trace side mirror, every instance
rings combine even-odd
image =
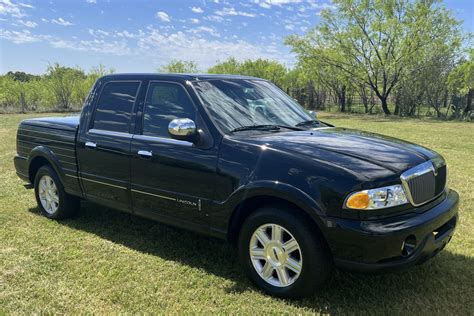
[[[307,112],[315,119],[317,119],[317,115],[316,111],[314,111],[312,110]]]
[[[184,118],[175,119],[170,122],[168,126],[168,131],[171,137],[174,139],[192,142],[196,141],[199,135],[194,121],[190,119]]]

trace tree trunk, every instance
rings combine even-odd
[[[413,106],[412,105],[408,112],[408,116],[412,117],[415,116],[417,107],[417,106],[416,102]]]
[[[22,92],[20,92],[20,99],[21,109],[21,113],[26,113],[27,109],[27,106],[24,93]]]
[[[400,107],[398,99],[395,103],[395,105],[394,114],[400,116]]]
[[[391,115],[391,113],[388,107],[387,98],[388,97],[380,97],[382,107],[383,111],[386,115]]]
[[[320,106],[318,107],[322,110],[324,110],[326,107],[326,97],[327,99],[326,93],[325,91],[319,90],[320,102]]]
[[[435,109],[437,116],[438,119],[441,118],[442,115],[438,106],[436,105],[431,106]]]
[[[471,111],[472,107],[472,101],[474,94],[474,89],[470,89],[467,95],[466,107],[465,107],[464,111],[464,115],[466,115]]]
[[[343,86],[339,92],[338,91],[338,95],[340,106],[340,112],[345,112],[346,110],[346,88],[344,87]]]
[[[374,93],[373,91],[370,91],[370,106],[368,112],[370,114],[372,114],[372,111],[376,104],[376,102],[375,98]]]
[[[361,87],[359,91],[360,91],[360,98],[363,104],[364,108],[364,113],[367,114],[369,110],[368,102],[369,102],[367,93],[365,89],[365,87]]]
[[[449,90],[445,89],[443,99],[443,107],[446,108],[448,107],[448,91]]]
[[[315,108],[314,95],[314,87],[312,83],[312,81],[309,81],[307,85],[307,108],[311,110],[314,110]]]

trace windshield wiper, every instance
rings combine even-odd
[[[282,128],[293,130],[298,130],[298,131],[302,130],[301,128],[290,126],[274,124],[263,124],[259,125],[256,125],[242,126],[234,129],[230,131],[231,133],[235,132],[251,130],[259,130],[268,131],[275,130],[279,130]]]
[[[296,123],[296,127],[300,127],[313,125],[317,124],[319,127],[320,123],[318,120],[316,120],[312,119],[314,120],[309,120],[301,122],[297,124]]]
[[[242,126],[234,129],[229,132],[235,132],[251,130],[278,130],[281,128],[277,125],[263,124],[259,125],[256,125]]]

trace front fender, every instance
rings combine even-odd
[[[226,209],[232,210],[236,210],[239,204],[251,198],[260,196],[271,197],[285,200],[297,206],[308,214],[320,226],[322,223],[322,217],[326,216],[326,209],[312,197],[305,192],[289,184],[276,181],[260,180],[258,181],[254,181],[240,187],[234,191],[224,204]]]

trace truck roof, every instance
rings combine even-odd
[[[190,81],[203,80],[208,80],[231,79],[261,79],[261,78],[239,75],[217,74],[199,74],[191,73],[193,74],[177,73],[117,73],[104,76],[101,78],[105,78],[113,80],[121,80],[125,79],[138,80],[136,79],[161,80],[165,79],[168,80],[184,81],[188,80]]]

